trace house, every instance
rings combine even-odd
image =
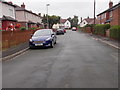
[[[109,4],[109,8],[106,10],[97,15],[97,19],[99,22],[99,24],[106,24],[107,23],[111,25],[120,25],[120,2],[117,4],[113,6],[113,2],[110,1]]]
[[[71,24],[69,20],[65,19],[60,19],[60,26],[59,24],[60,28],[71,28]]]
[[[88,24],[92,24],[90,23],[94,21],[94,18],[90,18],[88,17],[86,18],[82,20],[82,19],[81,17],[80,27],[83,27]]]
[[[1,0],[0,3],[0,28],[3,30],[8,30],[6,29],[10,26],[12,26],[16,25],[17,21],[15,17],[15,5],[12,4],[12,2],[8,2],[4,1]]]
[[[58,24],[54,24],[52,27],[53,29],[57,29],[60,28],[59,24],[57,23]]]
[[[21,6],[17,6],[17,4],[15,10],[16,16],[16,20],[17,18],[19,25],[20,23],[22,27],[26,27],[29,28],[34,27],[38,27],[42,26],[41,21],[42,23],[42,18],[40,13],[38,14],[35,13],[29,10],[25,9],[25,5],[24,2]]]

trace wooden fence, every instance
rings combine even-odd
[[[24,31],[18,30],[16,31],[2,31],[2,49],[6,49],[11,47],[14,46],[15,46],[28,41],[30,39],[31,35],[31,34],[35,33],[33,32],[37,30],[26,30]]]

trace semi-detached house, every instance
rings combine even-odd
[[[117,4],[113,6],[113,2],[110,1],[109,4],[109,9],[106,10],[97,15],[98,24],[105,24],[116,25],[120,25],[120,2]]]
[[[42,25],[42,23],[41,25],[42,19],[41,14],[37,14],[32,12],[32,11],[25,9],[25,5],[24,2],[21,6],[21,7],[16,5],[15,12],[16,10],[15,14],[16,12],[16,18],[18,21],[19,24],[20,22],[21,26],[29,28],[34,27],[38,26],[36,27],[38,27]]]
[[[15,15],[15,5],[12,4],[12,2],[8,2],[4,1],[1,0],[0,3],[0,29],[5,30],[6,30],[8,26],[13,25],[15,25],[17,21]]]

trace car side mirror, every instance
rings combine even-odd
[[[31,38],[33,35],[34,34],[31,34]]]

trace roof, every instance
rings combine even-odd
[[[15,7],[17,7],[11,3],[1,0],[2,3]]]
[[[41,17],[41,16],[37,14],[32,12],[33,11],[28,10],[17,5],[14,6],[16,6],[15,10],[18,11],[25,11],[35,15],[39,17]]]
[[[30,24],[35,24],[35,22],[29,21],[27,22]]]
[[[67,20],[68,19],[60,19],[60,23],[65,23]]]
[[[0,19],[3,21],[6,20],[11,21],[15,21],[16,23],[17,20],[9,16],[4,16]]]
[[[106,11],[111,11],[119,7],[120,7],[120,3],[119,3],[115,5],[114,6],[104,11],[97,15],[98,16],[102,14],[108,12]]]
[[[99,23],[97,19],[95,19],[95,24],[99,24]],[[89,23],[90,24],[94,24],[94,19]]]
[[[93,18],[85,18],[84,20],[88,21],[86,22],[89,23],[95,19]]]

